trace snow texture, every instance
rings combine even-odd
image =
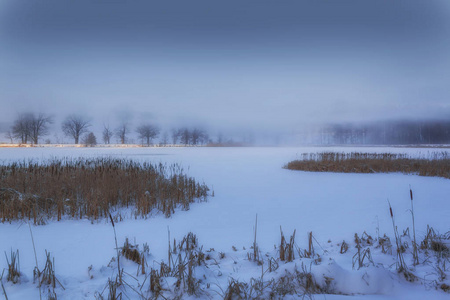
[[[195,269],[195,278],[201,279],[201,286],[205,292],[184,298],[222,298],[230,278],[247,282],[252,278],[260,278],[270,256],[277,258],[281,226],[287,239],[296,230],[295,243],[301,249],[308,249],[308,231],[313,233],[316,256],[311,258],[298,258],[292,263],[279,262],[278,270],[264,274],[266,280],[305,269],[312,274],[319,286],[326,286],[325,277],[332,278],[328,286],[330,292],[339,294],[313,295],[318,299],[450,299],[449,294],[435,288],[433,281],[438,277],[433,265],[436,258],[430,254],[430,263],[412,267],[411,249],[406,250],[405,259],[411,270],[419,279],[411,283],[395,271],[395,241],[387,200],[391,202],[399,232],[411,226],[409,187],[413,189],[417,240],[421,241],[426,234],[427,224],[442,234],[450,230],[450,183],[447,179],[398,174],[354,174],[316,173],[286,170],[282,168],[286,163],[299,157],[301,153],[324,151],[395,152],[425,157],[435,150],[424,148],[312,148],[0,148],[0,160],[4,163],[17,160],[45,161],[52,158],[105,156],[157,163],[180,163],[188,174],[207,184],[215,194],[205,203],[192,204],[190,211],[177,211],[170,219],[158,214],[145,219],[135,219],[129,210],[113,211],[115,217],[121,216],[124,220],[115,224],[119,248],[123,245],[126,237],[141,250],[145,242],[149,245],[148,268],[158,268],[161,261],[167,262],[168,250],[168,228],[172,239],[179,241],[189,232],[195,233],[203,252],[214,259]],[[55,258],[56,276],[66,290],[57,285],[56,292],[58,299],[94,299],[100,292],[107,299],[107,280],[117,275],[117,265],[110,260],[116,256],[113,229],[108,219],[98,221],[65,219],[61,221],[49,220],[44,226],[31,226],[34,239],[39,267],[45,264],[45,249]],[[28,224],[20,221],[0,224],[0,251],[8,254],[18,248],[20,255],[21,282],[17,284],[5,281],[6,271],[2,281],[9,299],[39,299],[39,290],[33,280],[33,270],[36,263]],[[378,234],[389,236],[393,245],[392,254],[386,254],[374,245],[370,247],[373,264],[367,261],[361,269],[353,268],[352,259],[356,252],[354,237],[356,232],[360,237],[364,232],[376,238]],[[142,290],[148,298],[149,279],[144,283],[145,275],[136,275],[138,264],[121,258],[123,269],[134,277],[128,276],[127,282],[134,287],[144,284]],[[265,261],[262,267],[247,258],[253,243],[256,214],[258,219],[257,230],[257,244]],[[140,299],[130,288],[124,288],[125,298]],[[340,246],[344,239],[349,245],[348,253],[340,254]],[[164,283],[170,290],[176,280],[170,277]],[[8,268],[3,254],[0,259],[0,268]],[[43,288],[43,298],[49,293]],[[426,259],[422,252],[421,261]]]

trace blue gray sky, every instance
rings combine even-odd
[[[358,0],[208,1],[192,0],[188,1],[52,0],[0,0],[0,117],[3,125],[12,122],[18,113],[29,111],[46,112],[55,116],[55,128],[59,128],[61,119],[71,113],[86,114],[97,127],[106,122],[114,126],[121,119],[127,119],[136,126],[147,119],[168,128],[180,124],[204,125],[218,131],[245,128],[257,130],[287,130],[308,124],[327,122],[369,121],[398,118],[450,118],[450,2],[445,0],[370,1]]]

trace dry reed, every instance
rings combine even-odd
[[[379,153],[358,153],[354,152],[350,153],[325,152],[323,153],[305,153],[301,155],[301,159],[290,162],[285,166],[286,169],[319,172],[365,173],[385,173],[398,172],[406,174],[416,174],[422,176],[433,176],[446,178],[450,179],[450,157],[446,152],[432,153],[426,158],[412,158],[405,154]]]
[[[54,160],[41,164],[30,161],[26,162],[16,162],[0,166],[0,218],[1,222],[23,219],[33,220],[34,224],[40,224],[45,223],[45,219],[55,217],[60,220],[65,216],[76,219],[85,217],[96,219],[108,216],[111,208],[128,207],[134,207],[136,216],[144,217],[154,210],[162,212],[168,217],[173,213],[177,207],[188,210],[191,203],[198,201],[206,201],[209,189],[204,183],[200,184],[193,178],[187,176],[179,165],[175,165],[140,163],[122,159],[102,158],[72,160],[68,159]]]
[[[11,249],[10,258],[9,260],[5,251],[5,255],[8,267],[7,280],[15,284],[19,282],[21,274],[20,273],[19,254],[19,250],[16,250],[14,253]]]

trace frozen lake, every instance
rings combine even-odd
[[[91,157],[102,156],[124,158],[155,163],[177,163],[183,166],[186,173],[206,183],[214,192],[215,197],[210,197],[207,203],[193,204],[189,212],[179,210],[170,218],[159,215],[146,220],[128,219],[116,225],[120,246],[126,236],[140,244],[148,241],[153,257],[158,260],[165,258],[167,251],[167,231],[169,226],[172,238],[179,239],[190,231],[194,232],[205,249],[214,248],[218,251],[229,252],[233,245],[239,249],[251,246],[256,213],[258,217],[258,243],[262,252],[271,251],[279,242],[281,225],[286,235],[290,235],[293,230],[297,230],[296,242],[302,248],[307,247],[307,233],[312,231],[318,242],[324,246],[328,240],[335,242],[352,239],[355,233],[361,234],[365,231],[371,235],[384,234],[393,235],[387,199],[392,205],[399,230],[411,226],[409,187],[414,193],[415,217],[418,239],[424,235],[428,224],[443,233],[450,229],[450,181],[446,179],[397,174],[347,174],[302,172],[283,169],[284,164],[299,157],[300,153],[331,151],[385,152],[406,153],[416,156],[425,156],[438,149],[422,148],[313,148],[250,148],[0,148],[0,159],[4,162],[30,159],[43,161],[54,158],[71,157]],[[88,266],[102,267],[115,253],[111,228],[104,220],[92,225],[88,220],[76,221],[67,220],[59,222],[52,221],[47,225],[32,228],[38,254],[50,249],[57,261],[57,272],[75,291],[79,289],[71,279],[82,281]],[[28,226],[16,221],[11,224],[0,224],[0,252],[20,248],[22,273],[32,274],[34,262]],[[16,294],[8,295],[10,299],[19,299],[20,291]],[[6,265],[4,257],[0,261],[2,266]],[[88,251],[90,255],[79,255]],[[78,257],[75,264],[73,257]],[[86,293],[88,298],[93,294]]]

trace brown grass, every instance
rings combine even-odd
[[[294,230],[293,234],[290,238],[289,243],[288,242],[287,243],[282,230],[280,225],[281,237],[280,248],[279,253],[280,251],[280,259],[281,261],[292,262],[295,258],[294,250],[295,236],[296,230]]]
[[[422,176],[433,176],[446,178],[450,179],[450,156],[445,152],[431,154],[428,158],[412,158],[404,154],[380,153],[382,154],[370,153],[349,153],[325,152],[323,153],[306,153],[302,154],[302,159],[289,162],[284,168],[292,170],[297,170],[317,172],[365,173],[383,173],[400,172],[406,174],[416,174]]]
[[[440,234],[435,231],[431,226],[427,226],[427,233],[424,239],[420,245],[420,249],[424,250],[429,249],[434,251],[439,258],[450,258],[450,249],[448,245],[450,244],[450,231],[444,234]]]
[[[128,238],[126,238],[124,245],[121,250],[121,254],[126,258],[138,264],[141,264],[143,260],[143,258],[141,258],[141,254],[138,250],[136,245],[134,245],[130,244]]]
[[[105,158],[96,159],[62,160],[55,160],[42,164],[31,162],[16,162],[0,166],[0,218],[2,222],[20,219],[32,220],[36,224],[42,223],[45,218],[56,217],[59,221],[64,215],[74,219],[87,217],[94,219],[107,217],[111,208],[134,207],[136,216],[146,216],[153,210],[160,211],[168,217],[173,213],[177,207],[188,210],[191,203],[198,201],[206,201],[207,197],[208,187],[183,173],[183,169],[179,165],[152,164],[144,163],[142,164],[128,160]]]
[[[11,250],[10,258],[8,260],[8,257],[5,251],[5,255],[8,266],[7,273],[7,281],[9,281],[15,284],[19,282],[21,274],[20,275],[19,256],[19,249],[14,252]]]

